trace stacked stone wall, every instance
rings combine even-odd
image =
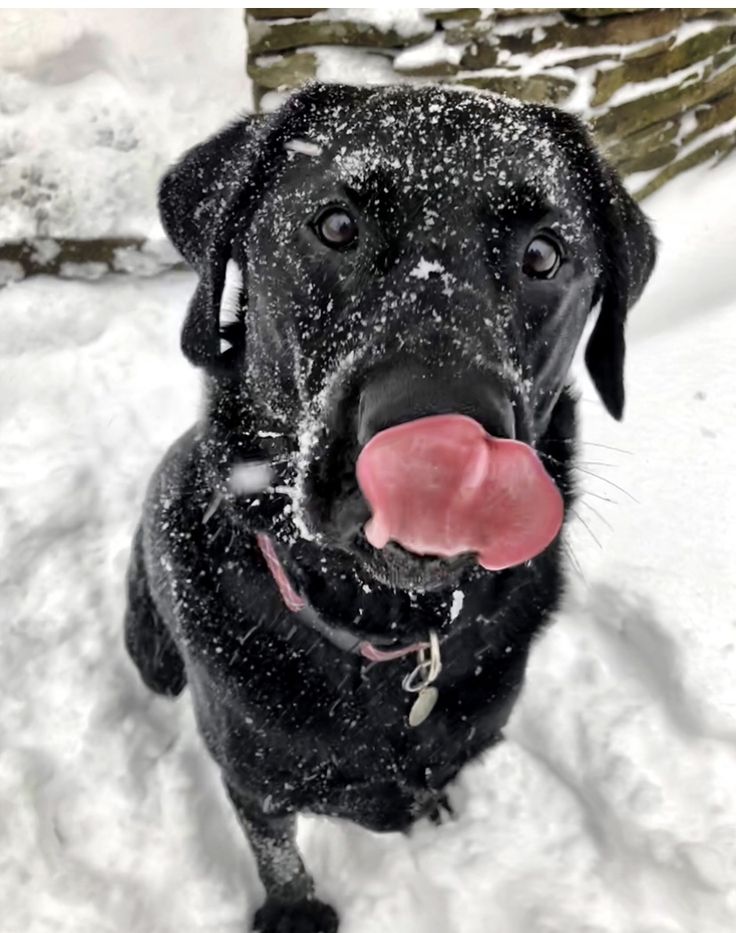
[[[441,8],[401,10],[394,14],[369,10],[262,8],[246,11],[249,50],[247,65],[259,107],[270,110],[288,92],[310,79],[343,80],[349,83],[438,81],[473,87],[564,107],[584,117],[601,147],[642,199],[683,170],[706,161],[721,159],[736,147],[736,9],[711,8],[691,9],[515,9]]]

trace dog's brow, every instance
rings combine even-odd
[[[518,183],[501,173],[495,178],[495,183],[487,198],[487,205],[494,215],[504,217],[514,217],[537,218],[550,212],[554,207],[553,201],[535,187],[527,182]]]
[[[361,177],[352,176],[343,182],[346,190],[361,208],[372,202],[380,202],[388,198],[394,198],[398,191],[399,187],[396,171],[387,167],[377,166]]]

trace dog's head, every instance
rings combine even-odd
[[[468,555],[369,544],[363,531],[371,510],[356,480],[356,463],[365,460],[363,492],[378,472],[376,501],[392,497],[380,475],[391,455],[366,453],[367,442],[400,425],[408,425],[394,452],[400,458],[445,431],[445,460],[452,461],[453,434],[473,423],[497,441],[515,439],[508,475],[527,469],[521,448],[534,449],[546,434],[589,314],[598,309],[585,361],[604,403],[614,418],[623,415],[624,322],[652,270],[656,248],[647,221],[574,117],[552,108],[437,87],[358,87],[309,85],[271,116],[246,118],[188,153],[162,182],[160,205],[166,231],[200,277],[183,330],[183,352],[212,375],[211,419],[237,435],[239,405],[247,404],[265,430],[283,435],[294,457],[295,517],[303,534],[352,553],[377,577],[398,585],[435,584],[450,576]],[[475,462],[483,459],[480,439],[469,439],[467,449]],[[442,482],[463,466],[452,462],[435,474]],[[425,417],[451,415],[427,435]]]

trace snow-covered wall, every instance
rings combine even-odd
[[[366,9],[259,9],[247,10],[249,41],[248,71],[253,80],[256,98],[266,110],[276,104],[285,91],[313,78],[361,83],[408,81],[446,81],[562,106],[586,117],[605,152],[626,177],[639,197],[646,197],[680,171],[706,160],[721,157],[736,146],[736,9],[572,9],[550,10],[437,8],[384,10]]]
[[[257,102],[272,107],[287,90],[314,76],[327,81],[378,82],[439,80],[470,83],[527,98],[553,101],[589,117],[609,156],[627,176],[631,189],[644,196],[686,166],[721,158],[736,144],[736,10],[652,10],[590,19],[582,11],[548,12],[465,9],[279,9],[246,10],[235,10],[0,10],[0,284],[40,271],[60,276],[93,278],[111,271],[153,273],[180,260],[166,244],[156,216],[155,195],[158,180],[168,162],[251,104],[251,82],[243,66],[249,40],[248,68]]]

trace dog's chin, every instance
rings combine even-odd
[[[394,589],[432,591],[456,587],[465,573],[476,565],[475,555],[467,553],[450,558],[414,555],[394,542],[390,542],[380,550],[373,548],[361,533],[350,543],[349,550],[355,557],[365,572],[378,582]]]

